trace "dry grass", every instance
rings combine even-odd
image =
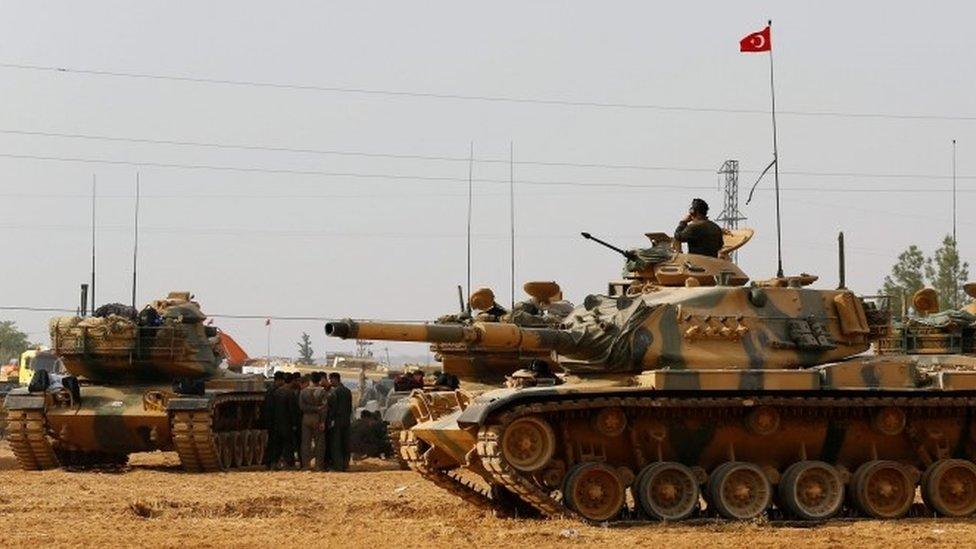
[[[709,548],[714,547],[862,547],[969,546],[976,537],[976,521],[917,519],[895,523],[870,521],[844,522],[812,528],[800,528],[728,523],[688,526],[641,525],[604,528],[583,526],[569,521],[501,520],[474,510],[408,472],[393,470],[377,460],[358,463],[353,473],[257,472],[197,475],[180,473],[172,454],[148,454],[134,457],[131,469],[121,473],[84,473],[56,471],[25,473],[18,470],[6,443],[0,443],[0,538],[2,547],[133,547],[251,547],[280,546],[373,547],[534,547],[560,545],[648,546]]]

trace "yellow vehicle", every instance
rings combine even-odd
[[[54,352],[48,349],[42,348],[35,348],[23,352],[20,357],[19,366],[17,375],[20,386],[27,386],[30,382],[35,372],[39,370],[44,370],[56,374],[63,373],[64,369],[64,365]]]

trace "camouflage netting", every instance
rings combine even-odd
[[[966,327],[976,328],[976,315],[963,310],[950,310],[924,317],[917,317],[909,319],[908,324],[943,329],[947,328]]]
[[[624,269],[624,275],[633,272],[643,271],[648,269],[653,265],[661,263],[670,259],[674,254],[669,242],[662,242],[650,248],[640,248],[632,250],[634,257],[627,259]]]
[[[105,317],[54,317],[49,322],[49,330],[52,341],[61,352],[67,352],[76,349],[80,351],[86,346],[80,342],[83,334],[87,342],[87,351],[91,353],[107,353],[118,352],[127,353],[134,349],[136,338],[137,326],[131,319],[112,314]]]
[[[644,323],[658,307],[647,304],[642,298],[612,297],[591,294],[586,299],[583,306],[572,313],[566,320],[565,326],[572,335],[575,342],[575,351],[564,353],[569,358],[582,361],[563,364],[567,371],[575,373],[600,372],[630,372],[641,369],[642,360],[652,341],[652,336],[644,327]]]

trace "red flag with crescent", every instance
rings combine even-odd
[[[748,35],[740,40],[740,52],[744,52],[749,53],[771,51],[771,34],[770,27],[766,26],[763,30]]]

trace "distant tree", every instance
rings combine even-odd
[[[310,337],[307,333],[303,332],[300,340],[298,344],[299,357],[298,362],[299,364],[310,365],[314,364],[313,357],[313,350]]]
[[[946,235],[940,248],[936,250],[935,255],[927,259],[925,267],[925,275],[933,289],[938,293],[941,310],[952,309],[958,309],[967,299],[962,289],[969,276],[968,263],[960,261],[956,243],[951,235]]]
[[[880,293],[890,296],[890,304],[892,312],[896,315],[901,313],[904,299],[910,300],[912,295],[924,286],[924,276],[926,265],[926,260],[921,250],[915,245],[910,245],[908,249],[899,254],[897,263],[892,267],[891,274],[885,277]]]
[[[15,321],[0,321],[0,364],[6,364],[12,358],[18,358],[23,352],[29,348],[30,344],[26,333],[22,332],[17,328]]]

